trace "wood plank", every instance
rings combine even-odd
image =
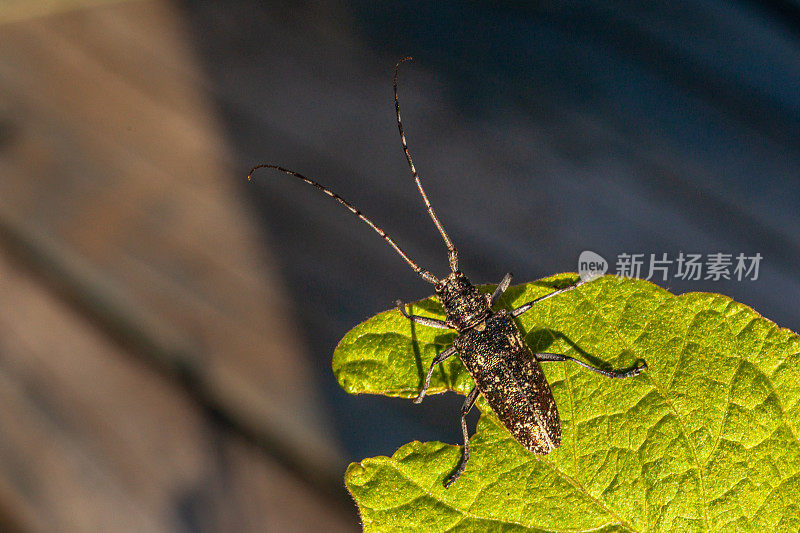
[[[0,5],[0,24],[28,20],[33,18],[51,15],[62,12],[103,4],[112,3],[116,3],[130,0],[38,0],[34,1],[26,0],[4,0]]]
[[[245,177],[231,168],[224,138],[197,80],[203,80],[176,14],[167,2],[156,0],[88,9],[48,18],[6,25],[0,33],[0,104],[10,133],[0,150],[0,173],[11,178],[0,180],[0,225],[38,250],[33,256],[49,258],[51,274],[69,281],[75,299],[88,291],[97,297],[81,302],[97,317],[144,351],[158,349],[167,369],[189,369],[197,391],[210,403],[307,474],[339,491],[343,460],[337,446],[324,436],[331,434],[297,330],[287,310],[292,310],[257,230],[241,199]]]
[[[108,338],[102,330],[81,316],[0,252],[0,301],[14,303],[0,307],[0,419],[3,434],[0,443],[0,499],[27,531],[171,531],[204,528],[223,531],[285,531],[287,523],[299,531],[316,531],[322,523],[336,531],[353,530],[355,521],[262,454],[260,450],[220,425],[174,382]]]

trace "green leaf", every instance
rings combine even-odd
[[[650,368],[638,377],[612,381],[571,363],[542,363],[561,415],[564,436],[561,447],[545,457],[526,452],[479,400],[482,416],[470,443],[471,455],[465,474],[447,490],[441,484],[457,465],[462,449],[449,444],[412,442],[403,446],[391,457],[370,458],[350,465],[344,480],[359,507],[365,531],[764,531],[799,531],[800,522],[800,338],[723,295],[702,293],[672,294],[646,281],[606,277],[538,304],[518,321],[532,350],[562,353],[607,368],[627,368],[644,359]],[[333,368],[342,387],[349,392],[415,397],[434,355],[452,342],[453,334],[411,323],[390,309],[349,331],[334,352]],[[474,384],[455,356],[439,366],[432,379],[431,393],[455,390],[466,394]],[[562,275],[507,290],[502,305],[512,308],[574,281],[576,275]],[[415,314],[443,318],[440,306],[430,299],[412,305]]]

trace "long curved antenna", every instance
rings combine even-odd
[[[405,57],[396,63],[393,83],[396,115],[403,148],[411,171],[419,191],[427,208],[429,214],[443,238],[448,250],[450,267],[452,272],[458,271],[458,253],[435,213],[429,200],[423,188],[418,174],[413,163],[407,144],[403,129],[400,113],[398,94],[398,73],[400,65],[406,61],[412,60],[412,57]]]
[[[439,280],[428,271],[420,267],[397,245],[393,239],[351,204],[329,189],[322,185],[294,171],[272,164],[259,164],[251,169],[248,175],[248,180],[251,180],[253,174],[257,169],[264,168],[274,169],[293,176],[315,187],[336,200],[360,219],[367,224],[392,246],[395,250],[411,267],[421,278],[433,284],[439,283]]]

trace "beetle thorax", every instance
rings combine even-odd
[[[482,293],[474,286],[470,282],[465,275],[459,271],[449,274],[436,288],[436,294],[446,313],[448,324],[458,331],[463,331],[475,325],[485,319],[490,312],[490,296]]]

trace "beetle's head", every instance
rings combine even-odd
[[[458,270],[450,273],[447,277],[439,281],[435,287],[436,295],[444,308],[447,316],[447,321],[451,326],[460,331],[468,328],[483,320],[490,310],[490,296],[482,293],[474,286],[470,282],[466,276]]]

